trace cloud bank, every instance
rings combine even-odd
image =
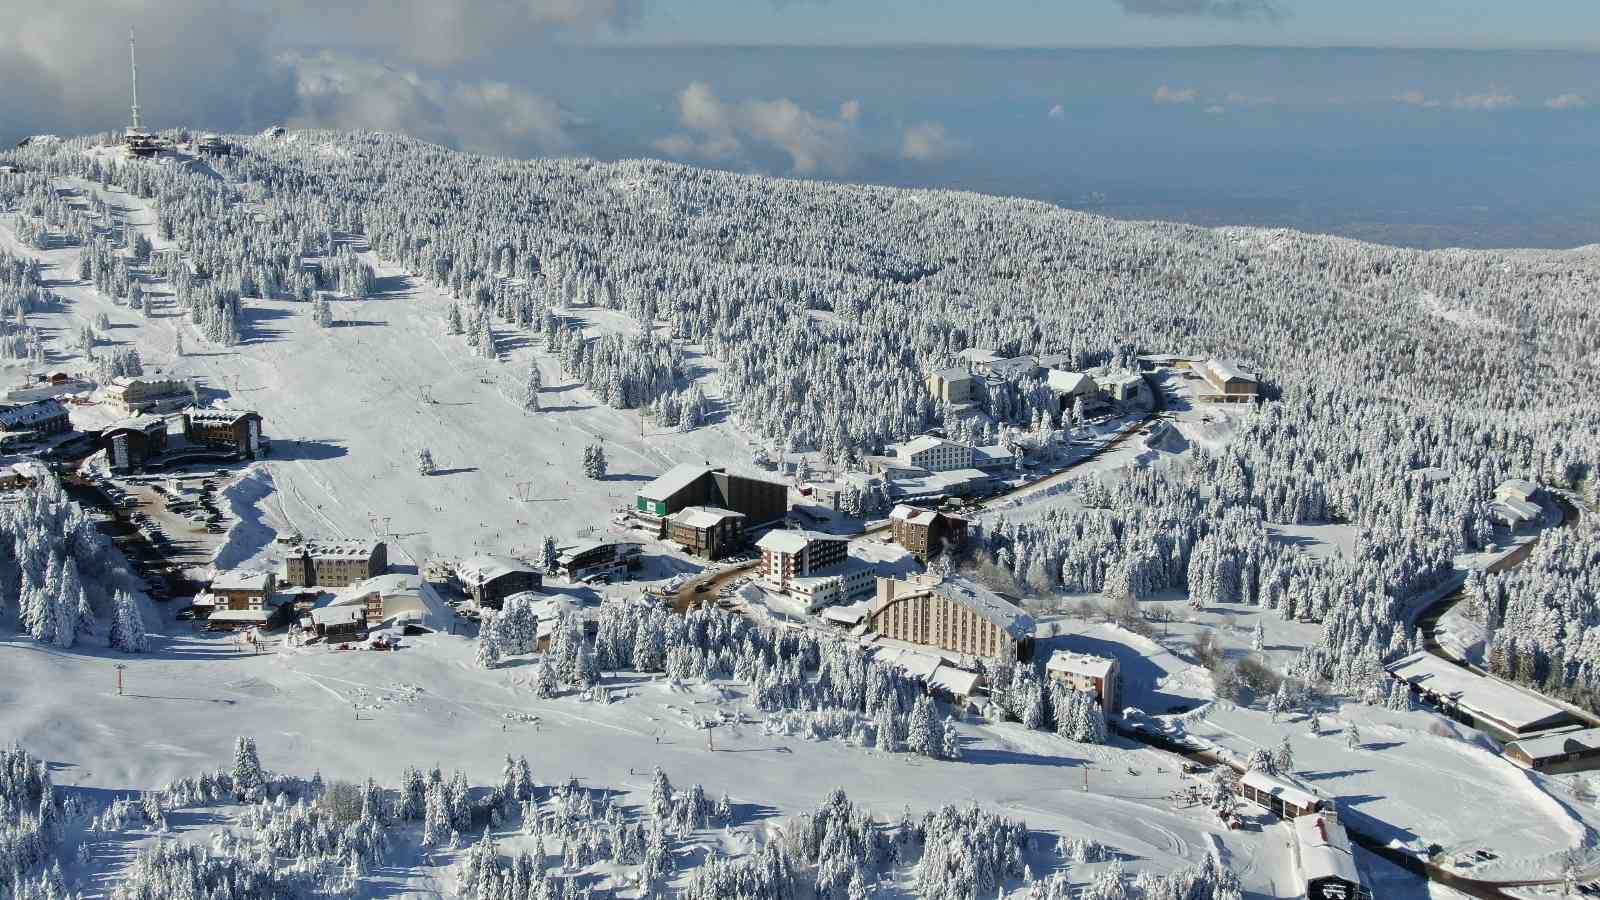
[[[1274,0],[1117,0],[1118,5],[1128,14],[1162,18],[1207,18],[1238,22],[1254,22],[1277,24],[1289,17],[1290,11],[1286,6]]]
[[[853,99],[842,104],[836,116],[819,115],[803,108],[790,99],[749,100],[734,104],[722,101],[707,82],[691,82],[677,97],[678,122],[683,131],[654,141],[655,148],[668,155],[683,159],[699,159],[712,162],[745,161],[744,156],[747,145],[787,154],[793,173],[801,175],[840,174],[850,169],[854,160],[855,127],[861,115],[861,104]]]

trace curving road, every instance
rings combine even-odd
[[[1140,429],[1166,410],[1166,400],[1163,390],[1156,388],[1151,378],[1145,375],[1145,382],[1151,385],[1152,406],[1135,425],[1054,473],[1037,480],[988,497],[967,507],[968,512],[979,510],[989,503],[1027,495],[1047,489],[1072,477],[1077,469],[1121,445],[1130,438],[1140,436]],[[759,558],[741,564],[701,575],[685,582],[669,602],[678,612],[684,612],[703,600],[714,599],[722,588],[759,565]],[[841,537],[852,540],[887,531],[891,526],[886,522]]]

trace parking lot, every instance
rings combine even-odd
[[[71,486],[76,499],[100,510],[109,519],[104,525],[145,580],[153,597],[160,600],[192,593],[226,535],[230,520],[219,499],[219,492],[234,476],[226,470],[208,470],[204,472],[173,475],[118,477],[84,477]]]

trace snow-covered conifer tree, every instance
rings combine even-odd
[[[107,642],[112,648],[130,653],[143,652],[146,634],[139,606],[132,595],[120,590],[116,595],[115,607]]]

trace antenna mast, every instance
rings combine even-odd
[[[137,95],[137,66],[135,46],[134,30],[131,26],[129,39],[132,95],[132,104],[131,108],[132,118],[131,127],[133,131],[141,131],[140,114],[140,108]]]

